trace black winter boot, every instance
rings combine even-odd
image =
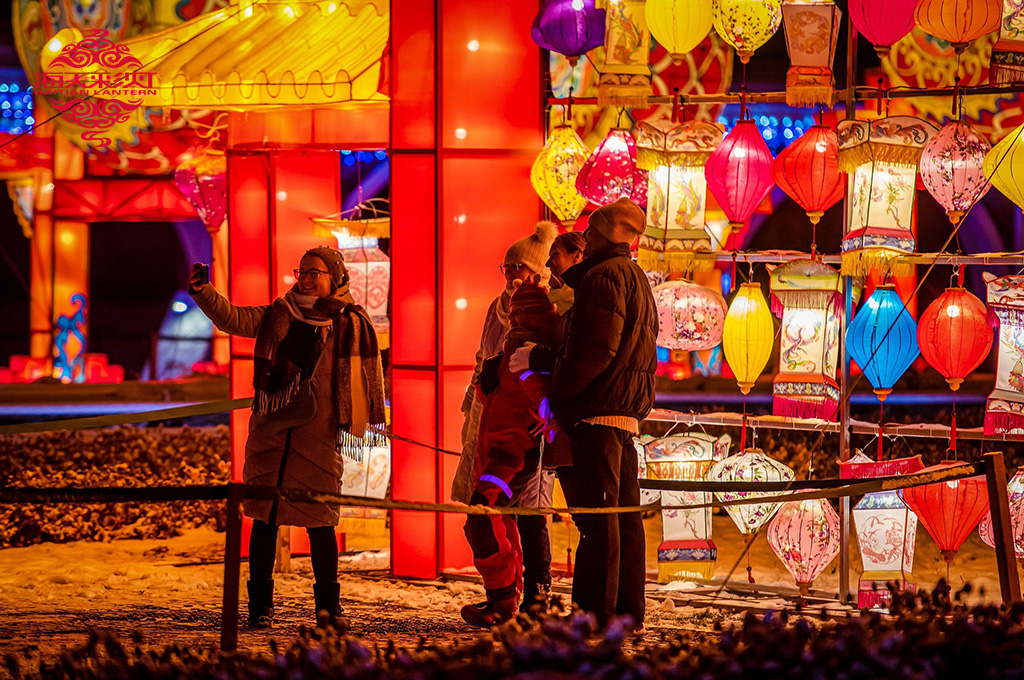
[[[272,625],[274,614],[273,595],[274,579],[259,579],[247,581],[248,597],[248,626],[252,629],[268,628]]]
[[[314,583],[314,596],[317,626],[322,627],[331,626],[336,627],[343,610],[340,604],[340,584],[336,582]]]

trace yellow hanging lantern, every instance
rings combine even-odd
[[[786,103],[791,106],[805,107],[820,104],[831,105],[834,88],[833,65],[842,14],[832,0],[812,2],[801,1],[786,1],[782,7],[786,41],[791,63],[786,80]]]
[[[985,157],[983,168],[985,175],[996,188],[1024,211],[1024,124],[1022,124],[993,147]]]
[[[717,33],[730,45],[735,48],[742,63],[747,64],[754,51],[766,43],[775,33],[779,27],[782,19],[782,0],[713,0],[713,25]]]
[[[699,45],[712,29],[712,0],[647,0],[645,12],[647,23],[652,35],[669,53],[674,63],[678,66],[688,53]]]
[[[553,129],[543,148],[532,166],[530,178],[531,184],[539,196],[561,222],[576,220],[586,206],[587,201],[576,189],[576,179],[582,166],[590,155],[590,151],[571,126],[563,125]]]
[[[732,370],[743,394],[748,394],[765,366],[771,354],[774,342],[774,329],[771,312],[758,283],[744,283],[740,288],[730,306],[725,321],[723,335],[723,348],[727,362]]]

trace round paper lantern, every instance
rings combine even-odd
[[[969,42],[998,30],[1002,16],[1003,4],[1002,0],[920,0],[915,12],[916,24],[927,33],[950,43],[957,54],[961,54]]]
[[[219,231],[227,218],[227,183],[226,156],[221,152],[203,149],[194,156],[178,165],[175,171],[175,182],[181,192],[194,207],[198,216],[202,220],[211,236]]]
[[[957,390],[965,377],[977,368],[988,355],[992,344],[993,332],[988,323],[986,307],[980,299],[962,287],[950,287],[921,314],[917,334],[920,351],[927,362],[944,376],[953,391]]]
[[[889,52],[891,46],[911,31],[914,25],[914,13],[918,0],[850,0],[849,11],[850,19],[860,34],[864,36],[874,47],[880,58],[884,58]]]
[[[782,22],[782,0],[713,0],[712,9],[712,19],[715,30],[727,43],[733,47],[744,64],[748,63],[754,51],[766,43],[776,32]]]
[[[936,135],[925,145],[920,161],[920,174],[926,188],[945,210],[951,221],[956,226],[970,208],[988,192],[990,185],[985,176],[983,166],[986,155],[991,149],[991,145],[975,131],[971,125],[962,121],[952,121],[942,127]]]
[[[740,453],[726,458],[715,464],[708,472],[706,477],[707,481],[728,482],[780,482],[793,480],[795,476],[791,468],[769,457],[761,449],[749,448]],[[727,512],[742,533],[751,540],[760,528],[772,518],[781,504],[777,502],[739,504],[726,506]],[[715,492],[716,498],[722,502],[775,496],[779,492],[732,491],[728,492]]]
[[[951,481],[944,481],[899,490],[899,495],[907,506],[916,513],[920,521],[939,548],[946,562],[951,563],[956,552],[970,533],[978,524],[988,509],[987,483],[983,474],[973,477]],[[946,461],[937,465],[922,469],[922,473],[941,470],[961,464],[953,461]]]
[[[723,351],[743,394],[748,394],[769,359],[774,341],[774,330],[771,313],[758,283],[743,283],[730,306],[725,320],[723,334]]]
[[[712,28],[712,0],[647,0],[645,10],[647,23],[652,35],[665,50],[669,52],[674,63],[680,64],[686,55],[703,41]]]
[[[595,0],[546,0],[534,20],[531,33],[534,42],[544,49],[566,56],[571,64],[575,65],[581,55],[604,44],[606,17],[606,9],[597,9]]]
[[[1024,123],[994,146],[985,159],[983,167],[985,175],[994,186],[1009,199],[1024,210]]]
[[[533,188],[558,219],[564,222],[575,220],[587,205],[587,199],[580,195],[576,188],[576,179],[589,155],[589,150],[572,127],[565,125],[553,128],[546,143],[532,166],[530,178]]]
[[[872,385],[879,400],[884,401],[891,392],[894,384],[913,362],[919,354],[916,323],[891,284],[878,287],[855,317],[847,332],[846,345],[851,355]]]
[[[797,140],[780,152],[773,165],[773,175],[775,183],[805,210],[812,223],[816,225],[826,211],[844,197],[845,182],[838,169],[838,141],[835,131],[823,125],[815,125],[810,128]]]
[[[1007,485],[1008,500],[1011,522],[1011,529],[1014,545],[1015,554],[1018,560],[1024,561],[1024,467],[1016,472]],[[991,547],[996,547],[992,528],[992,519],[991,510],[989,510],[978,525],[978,533],[982,541]]]
[[[705,168],[706,181],[734,230],[740,229],[768,194],[773,185],[772,176],[773,157],[753,120],[741,120],[710,155]]]
[[[653,292],[659,316],[659,329],[657,344],[668,349],[691,351],[711,349],[721,342],[727,306],[721,294],[707,287],[681,280],[660,284],[654,288]]]
[[[630,198],[639,205],[646,205],[646,175],[636,167],[636,145],[628,130],[617,128],[613,128],[585,162],[576,179],[576,190],[587,200],[599,206],[607,205],[623,197]]]
[[[768,527],[767,539],[772,549],[792,575],[802,595],[807,595],[813,582],[839,553],[841,536],[839,517],[829,502],[817,499],[792,501],[783,504]]]

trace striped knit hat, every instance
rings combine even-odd
[[[513,284],[516,288],[510,299],[510,312],[520,309],[527,313],[528,320],[526,325],[532,328],[548,329],[549,327],[553,330],[557,314],[554,306],[549,299],[545,288],[535,283],[524,283],[517,279]]]

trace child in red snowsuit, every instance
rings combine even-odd
[[[549,347],[553,344],[557,314],[543,287],[531,282],[520,284],[510,299],[510,328],[503,344],[497,389],[482,398],[483,408],[480,422],[472,504],[506,507],[535,472],[539,461],[539,436],[550,436],[553,427],[547,403],[551,380],[549,374],[526,371],[512,374],[508,364],[513,353],[528,341]],[[462,615],[469,624],[486,627],[511,618],[517,613],[519,595],[523,586],[522,552],[516,520],[514,515],[468,515],[465,526],[465,533],[474,554],[474,563],[483,578],[487,599],[487,603],[463,606]]]

